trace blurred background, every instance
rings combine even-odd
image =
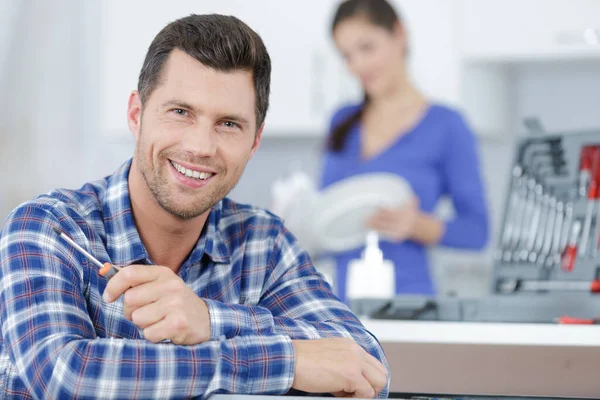
[[[361,92],[357,82],[348,74],[330,36],[330,22],[337,2],[326,0],[175,0],[171,1],[101,0],[0,0],[0,221],[20,203],[55,187],[78,188],[82,183],[108,175],[133,153],[133,140],[126,126],[126,105],[129,92],[136,88],[137,76],[147,48],[155,34],[170,21],[190,13],[215,12],[236,15],[262,35],[273,61],[271,108],[267,117],[263,142],[231,197],[242,202],[270,208],[272,182],[298,170],[316,178],[321,168],[320,161],[331,114],[339,105],[360,100]],[[471,274],[482,283],[492,264],[492,254],[503,212],[516,141],[528,133],[523,123],[526,118],[538,117],[547,131],[560,132],[600,129],[600,0],[392,0],[407,27],[410,52],[408,63],[414,82],[428,97],[460,109],[477,134],[492,224],[490,245],[484,251],[472,252],[435,249],[432,266],[439,286],[466,293],[475,293],[485,286],[464,284],[475,280],[456,279],[457,273]],[[437,212],[441,215],[452,215],[452,206],[442,201]]]

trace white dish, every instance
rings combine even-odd
[[[339,181],[324,190],[317,202],[314,215],[314,233],[322,249],[329,251],[342,251],[364,246],[367,231],[364,223],[377,209],[385,207],[400,207],[412,198],[413,191],[409,183],[403,178],[398,175],[390,173],[374,173],[359,175]]]

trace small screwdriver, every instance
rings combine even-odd
[[[94,264],[99,267],[99,274],[107,278],[108,279],[112,278],[115,274],[119,272],[120,268],[111,264],[112,263],[107,262],[103,264],[72,240],[72,239],[59,229],[53,226],[54,231],[61,237],[70,244]]]

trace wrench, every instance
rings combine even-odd
[[[551,253],[546,262],[546,266],[550,268],[555,265],[559,265],[560,263],[561,250],[560,245],[564,215],[564,203],[561,201],[557,201],[556,206],[555,227],[554,225]]]
[[[523,220],[519,240],[519,246],[516,250],[516,253],[513,258],[518,261],[526,261],[528,256],[527,247],[531,230],[533,215],[536,203],[537,192],[536,190],[537,184],[534,178],[529,178],[527,182],[527,194],[525,206],[525,212],[522,219]]]
[[[519,193],[522,182],[523,169],[518,164],[513,167],[512,176],[512,182],[509,197],[509,203],[507,209],[504,229],[501,242],[500,248],[496,254],[496,259],[499,260],[504,257],[504,253],[508,251],[512,242],[513,233],[515,226],[515,214],[519,205]]]
[[[543,188],[541,184],[537,184],[535,188],[535,203],[533,211],[531,220],[530,227],[527,244],[521,255],[521,259],[524,261],[528,260],[531,262],[535,262],[534,248],[537,235],[539,231],[541,223],[541,218],[543,198]]]
[[[540,265],[543,266],[550,252],[553,235],[553,231],[555,226],[556,206],[556,198],[553,196],[551,196],[549,201],[548,214],[548,219],[545,231],[544,232],[544,240],[542,249],[538,260]]]
[[[548,223],[549,219],[549,210],[550,196],[547,192],[542,196],[542,201],[540,217],[540,223],[538,231],[536,237],[533,251],[530,255],[529,262],[535,263],[541,254],[542,249],[545,235],[543,234],[547,228]]]

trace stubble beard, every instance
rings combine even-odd
[[[195,189],[179,186],[175,189],[171,191],[167,176],[171,173],[166,169],[171,168],[170,164],[168,154],[159,153],[154,168],[150,168],[148,160],[144,156],[145,150],[142,130],[140,126],[140,137],[139,142],[136,146],[136,156],[141,174],[152,195],[161,208],[177,218],[181,220],[187,220],[195,218],[207,212],[213,207],[233,189],[239,177],[229,184],[216,182],[211,182],[212,190],[207,188]],[[223,168],[216,169],[219,174],[211,179],[219,178],[218,175],[225,174]],[[178,196],[182,199],[196,197],[193,201],[177,201]],[[200,191],[204,192],[202,194],[198,193]]]

